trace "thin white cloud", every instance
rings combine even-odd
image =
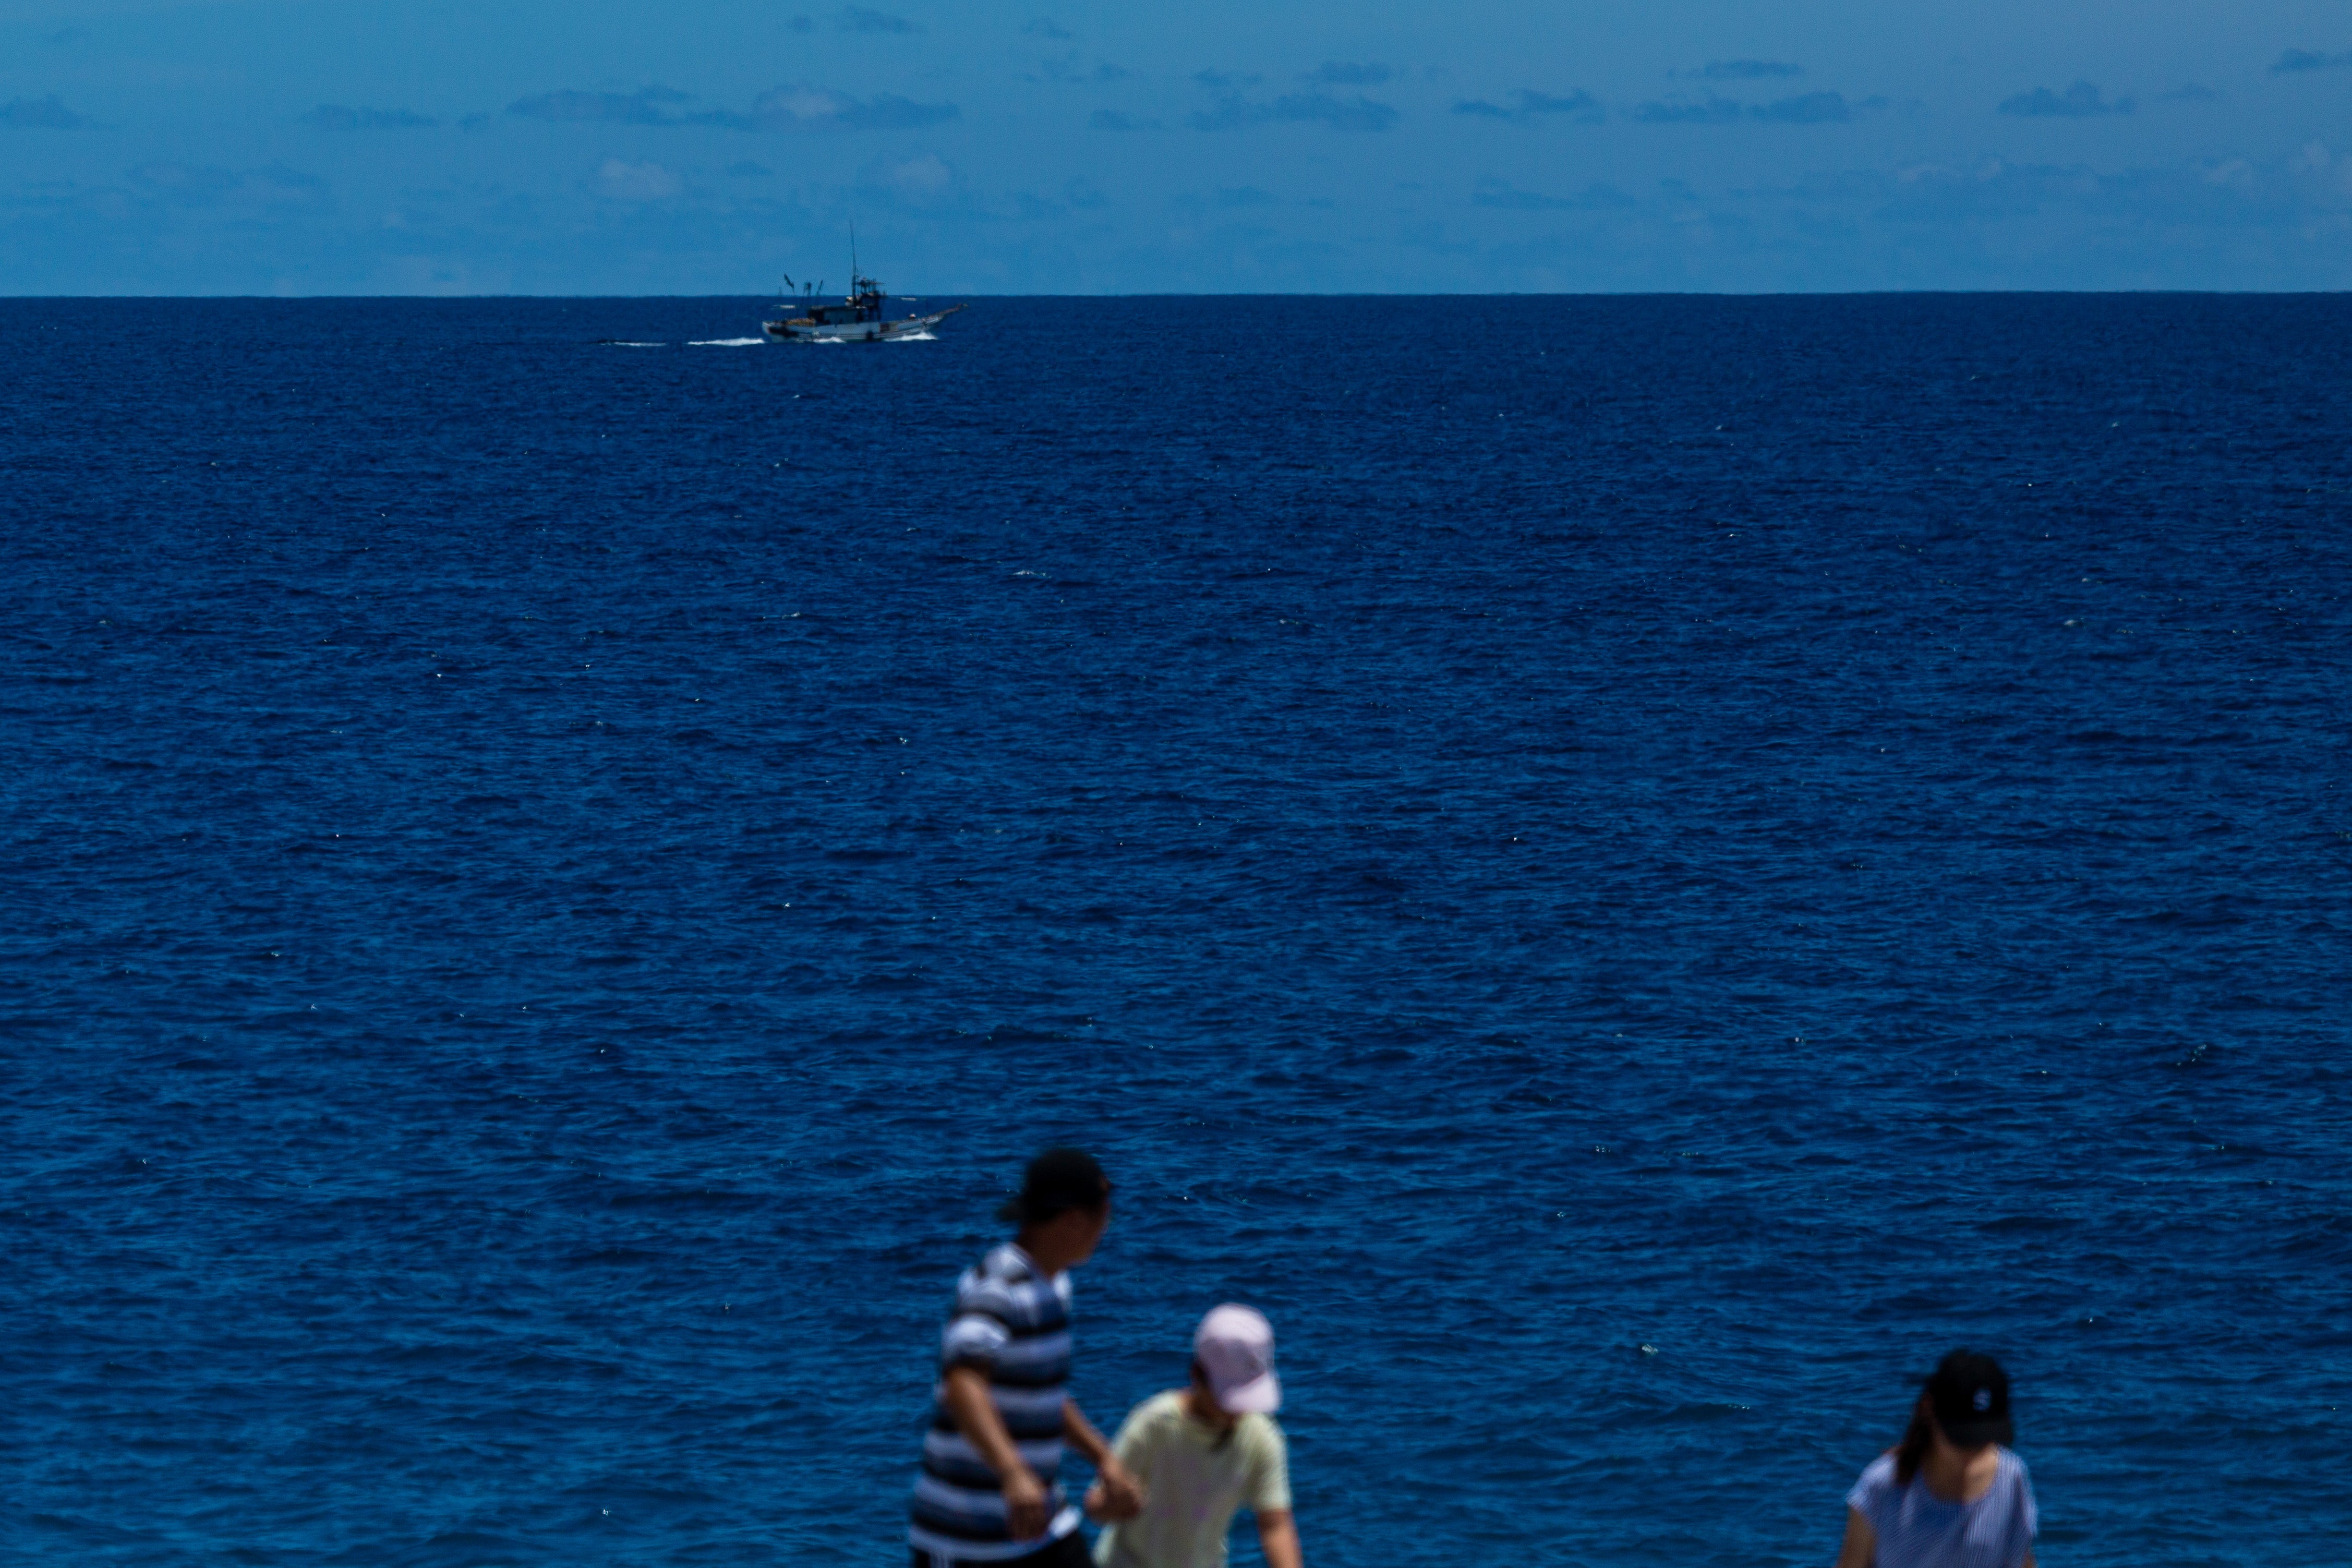
[[[1751,80],[1795,78],[1803,74],[1803,68],[1792,63],[1748,58],[1710,62],[1693,74],[1702,79],[1716,81]]]
[[[1600,123],[1606,116],[1601,104],[1592,94],[1580,89],[1560,96],[1523,89],[1509,96],[1507,103],[1500,104],[1483,100],[1461,100],[1454,103],[1451,111],[1457,115],[1518,121],[1555,118],[1580,123]]]
[[[605,160],[596,173],[595,182],[599,193],[612,199],[635,203],[656,202],[675,196],[684,189],[680,176],[655,161],[633,162],[614,158]]]
[[[2301,48],[2289,48],[2269,68],[2271,74],[2288,74],[2316,71],[2352,68],[2352,50],[2330,54]]]
[[[431,128],[439,125],[437,119],[405,110],[382,110],[322,104],[300,116],[299,121],[314,129],[331,131]]]
[[[1743,116],[1743,106],[1735,100],[1711,95],[1704,100],[1650,101],[1636,105],[1630,112],[1631,119],[1646,123],[1718,124],[1738,122]]]
[[[695,118],[700,122],[753,131],[789,132],[815,130],[878,131],[911,129],[937,124],[957,118],[960,110],[953,103],[922,103],[887,92],[862,99],[832,89],[803,85],[786,85],[769,89],[755,100],[748,116],[720,112]]]
[[[690,100],[691,94],[656,85],[630,93],[563,89],[522,98],[508,105],[507,113],[515,117],[551,122],[583,122],[665,125],[683,122],[669,106]]]
[[[2097,87],[2086,80],[2077,79],[2061,94],[2047,88],[2038,88],[2003,99],[1998,106],[1999,112],[2008,115],[2036,118],[2084,118],[2132,114],[2135,102],[2128,97],[2107,100]]]
[[[1601,211],[1630,209],[1640,205],[1634,198],[1612,184],[1595,183],[1575,196],[1559,197],[1520,189],[1503,180],[1491,177],[1479,180],[1470,197],[1474,205],[1499,209],[1529,211],[1545,210]]]
[[[128,173],[131,184],[148,198],[171,205],[194,207],[224,206],[265,212],[322,207],[327,200],[327,184],[320,178],[278,164],[246,171],[170,161],[156,161],[136,166]]]
[[[1322,93],[1286,94],[1269,101],[1249,101],[1237,95],[1228,96],[1213,109],[1192,113],[1187,121],[1197,131],[1228,131],[1275,123],[1320,123],[1343,132],[1383,132],[1391,129],[1401,116],[1393,107],[1360,96],[1344,100]]]
[[[836,13],[833,18],[835,28],[843,32],[875,34],[913,34],[922,30],[918,25],[906,17],[867,7],[852,6]]]
[[[52,95],[38,100],[17,98],[0,104],[0,128],[64,130],[86,127],[92,122],[67,108],[57,96]]]
[[[882,131],[918,128],[956,119],[960,111],[953,103],[921,103],[888,92],[864,98],[806,84],[788,84],[771,89],[754,100],[749,110],[685,110],[676,106],[690,100],[690,95],[657,86],[628,94],[563,89],[520,100],[508,107],[509,116],[551,122],[586,122],[667,127],[710,127],[748,132]]]
[[[1797,95],[1768,103],[1750,106],[1749,118],[1769,122],[1797,124],[1835,123],[1849,121],[1853,117],[1853,107],[1843,94],[1833,91],[1822,91]]]

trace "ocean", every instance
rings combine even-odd
[[[1029,1154],[1061,1141],[1096,1151],[1118,1184],[1113,1227],[1076,1282],[1077,1397],[1099,1426],[1184,1375],[1192,1323],[1228,1299],[1275,1322],[1301,1538],[1312,1564],[1826,1565],[1853,1477],[1901,1430],[1920,1375],[1959,1344],[2009,1367],[2049,1565],[2341,1564],[2352,1536],[2352,297],[2028,296],[982,300],[919,343],[763,346],[758,299],[0,301],[0,1226],[8,1261],[0,1398],[7,1559],[73,1564],[897,1564],[942,1312]]]

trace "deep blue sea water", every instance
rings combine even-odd
[[[1312,1564],[1826,1564],[1852,1478],[1901,1428],[1915,1376],[1961,1342],[2009,1363],[2052,1565],[2341,1564],[2352,1538],[2352,299],[2087,297],[982,300],[928,342],[863,350],[695,344],[757,332],[760,300],[0,302],[0,1237],[6,1244],[0,1556],[86,1564],[895,1564],[941,1310],[1028,1153],[1056,1139],[1097,1149],[1120,1186],[1114,1229],[1078,1282],[1078,1396],[1101,1425],[1181,1375],[1192,1322],[1220,1299],[1260,1304],[1279,1331],[1301,1531]]]

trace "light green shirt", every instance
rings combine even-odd
[[[1096,1548],[1099,1568],[1225,1568],[1227,1531],[1237,1510],[1244,1505],[1258,1514],[1291,1509],[1285,1439],[1277,1424],[1267,1415],[1243,1415],[1228,1438],[1186,1412],[1181,1390],[1154,1395],[1130,1412],[1113,1442],[1115,1456],[1147,1488],[1148,1504],[1137,1519],[1105,1529]]]

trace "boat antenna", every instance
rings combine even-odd
[[[854,218],[848,223],[853,253],[852,289],[856,289],[858,273]]]

